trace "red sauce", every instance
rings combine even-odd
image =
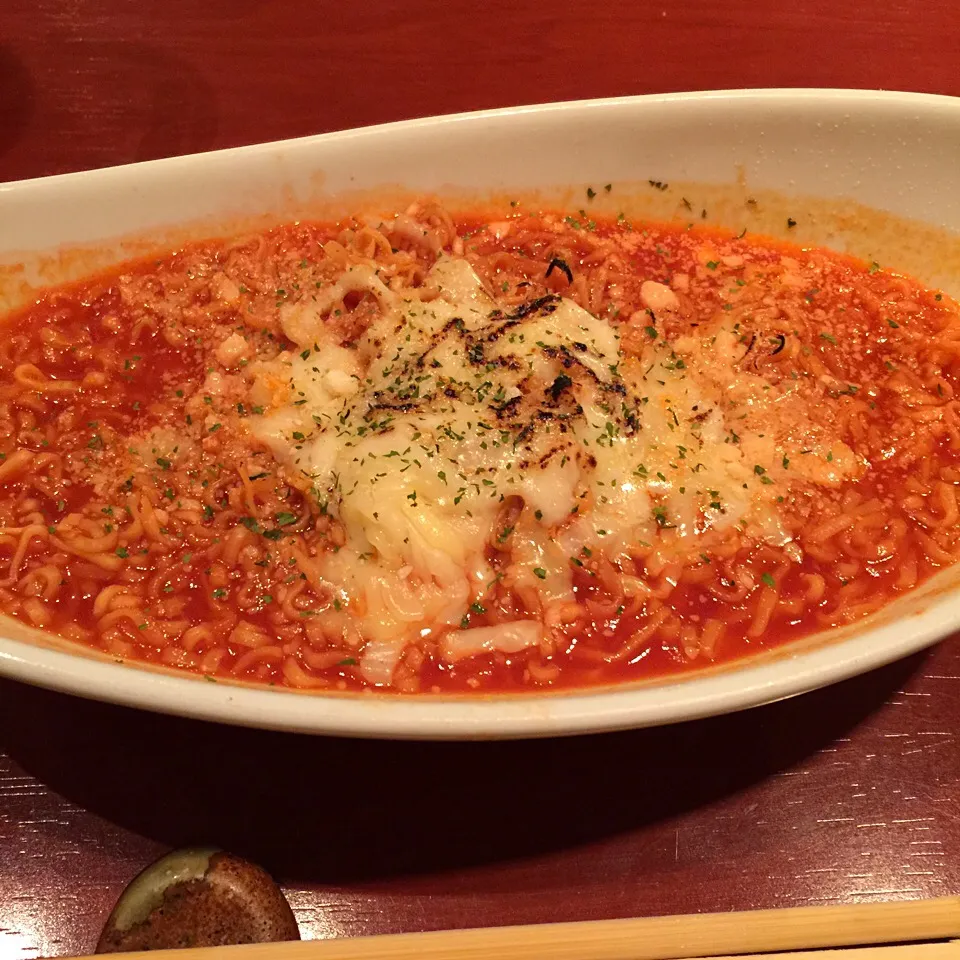
[[[336,547],[337,526],[249,434],[244,367],[289,348],[278,320],[279,308],[336,273],[324,245],[334,238],[357,260],[378,249],[373,231],[351,221],[341,225],[294,225],[232,243],[205,243],[44,294],[36,303],[8,318],[0,362],[0,610],[130,661],[152,661],[215,677],[334,689],[363,687],[359,651],[316,627],[332,600],[312,588],[298,558]],[[659,596],[617,603],[591,551],[571,558],[577,597],[589,613],[552,633],[553,648],[446,662],[431,641],[407,649],[395,678],[400,691],[513,691],[582,686],[676,674],[739,658],[866,615],[957,558],[958,426],[956,404],[960,327],[953,302],[905,277],[842,256],[711,230],[521,215],[500,239],[476,215],[455,221],[464,254],[504,306],[515,305],[549,292],[569,297],[619,327],[625,352],[641,350],[651,333],[672,342],[736,310],[746,363],[776,384],[793,377],[815,423],[842,438],[864,464],[861,478],[832,485],[793,481],[779,506],[795,547],[773,546],[739,534],[706,540],[701,554],[673,569],[650,573],[647,547],[639,547],[629,572]],[[393,252],[378,255],[416,285],[434,254],[399,231],[386,238]],[[375,299],[351,294],[329,321],[349,344],[377,312]],[[499,583],[465,623],[479,626],[517,617],[518,599]],[[652,279],[676,292],[681,308],[645,317],[640,285]],[[248,341],[241,361],[222,362],[215,349],[233,332]],[[456,240],[437,218],[423,217],[424,228],[449,250]],[[611,659],[644,630],[650,635],[622,660]],[[753,635],[767,597],[774,610]],[[177,438],[174,457],[156,437]]]

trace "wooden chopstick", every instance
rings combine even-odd
[[[612,954],[602,952],[603,948],[585,941],[575,946],[576,952],[527,952],[517,953],[508,948],[506,952],[489,952],[488,946],[478,953],[472,946],[464,953],[461,944],[444,953],[421,953],[418,948],[411,949],[415,939],[427,934],[402,935],[407,942],[398,950],[399,936],[363,937],[345,941],[305,941],[312,946],[321,946],[318,958],[347,957],[368,960],[408,960],[415,958],[443,958],[447,960],[461,960],[465,958],[491,960],[554,960],[557,956],[567,960],[607,960]],[[836,948],[775,953],[740,954],[714,958],[689,958],[689,960],[958,960],[960,956],[960,940],[858,948]],[[291,942],[221,947],[194,948],[162,951],[164,960],[171,955],[182,960],[208,960],[212,957],[229,956],[238,960],[284,960],[289,954]],[[332,943],[349,944],[357,948],[348,953],[327,953],[326,948]],[[155,958],[156,950],[149,953],[114,954],[120,958]],[[617,957],[629,960],[637,955],[618,953]],[[301,957],[309,956],[308,952],[300,950]]]
[[[816,951],[820,960],[960,960],[960,942],[934,943],[960,938],[960,897],[952,896],[938,899],[775,909],[755,911],[474,929],[354,938],[170,950],[163,953],[163,960],[684,960],[688,958],[724,958],[764,954],[763,960],[798,960],[795,951]],[[146,954],[115,954],[115,960],[143,960]],[[868,947],[879,944],[902,944],[896,947]],[[836,950],[842,947],[866,948]]]

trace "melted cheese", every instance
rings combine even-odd
[[[325,579],[335,585],[342,603],[324,612],[324,627],[348,634],[360,627],[361,668],[368,682],[387,684],[405,645],[439,630],[447,637],[445,651],[450,660],[496,648],[511,652],[538,641],[540,630],[512,625],[497,646],[497,631],[448,628],[468,625],[470,604],[480,603],[496,576],[487,558],[490,545],[509,548],[508,583],[535,588],[546,603],[572,600],[571,559],[600,550],[615,558],[637,543],[653,543],[664,529],[672,531],[672,550],[696,551],[699,533],[736,524],[763,540],[786,542],[775,504],[781,472],[774,465],[773,441],[737,430],[728,413],[739,405],[751,415],[771,416],[763,379],[739,373],[736,335],[723,328],[669,345],[654,337],[639,358],[622,358],[616,330],[565,298],[543,297],[511,312],[499,310],[466,261],[442,257],[431,272],[429,289],[442,291],[434,300],[393,294],[368,268],[354,267],[323,298],[284,307],[284,332],[305,350],[258,367],[252,396],[267,412],[251,419],[252,430],[340,522],[346,533],[346,546],[322,558]],[[378,298],[383,312],[351,349],[329,341],[323,315],[347,290],[367,289]],[[857,463],[838,447],[831,470],[847,476]],[[509,529],[498,529],[505,508],[522,502],[523,508]]]

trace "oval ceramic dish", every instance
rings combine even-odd
[[[689,219],[691,207],[704,222],[786,237],[787,218],[795,222],[790,239],[848,250],[958,294],[960,284],[960,100],[925,95],[819,90],[769,90],[680,94],[534,106],[412,121],[291,141],[0,186],[0,310],[28,301],[33,290],[190,237],[207,237],[301,216],[345,214],[378,199],[430,192],[467,207],[520,195],[552,205],[580,206],[587,185],[614,185],[606,200],[636,217]],[[954,568],[855,627],[825,632],[736,663],[663,680],[583,691],[492,697],[307,694],[258,688],[124,665],[8,620],[0,620],[0,674],[71,693],[154,710],[243,725],[316,733],[403,738],[493,738],[549,736],[653,725],[731,711],[808,691],[905,656],[960,629],[960,569]]]

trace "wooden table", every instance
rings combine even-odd
[[[137,713],[0,682],[0,960],[88,951],[117,893],[140,868],[173,845],[214,842],[261,862],[283,882],[306,936],[323,937],[458,926],[745,908],[858,899],[921,897],[960,891],[960,639],[827,691],[735,716],[656,730],[556,742],[447,745],[346,742],[242,731]],[[405,117],[525,102],[687,89],[751,86],[858,86],[960,93],[960,20],[953,0],[793,0],[780,6],[758,0],[642,0],[606,3],[427,0],[203,0],[4,0],[0,5],[0,181],[291,136]]]

